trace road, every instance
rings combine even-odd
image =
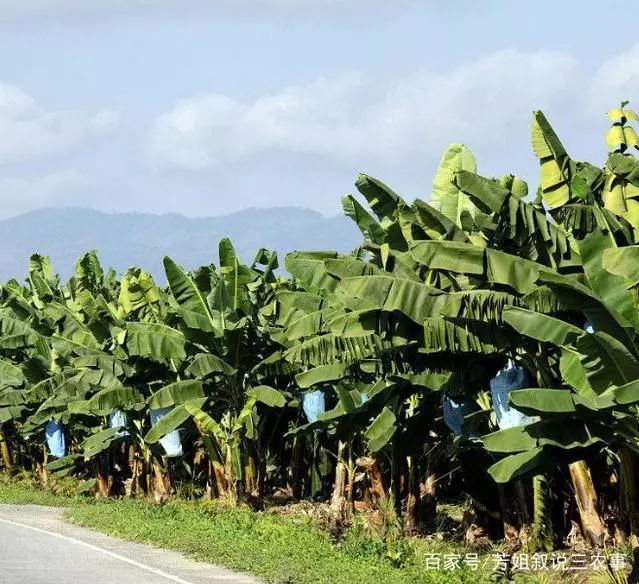
[[[214,566],[189,560],[180,554],[143,545],[119,540],[82,528],[70,525],[61,520],[62,510],[37,506],[0,505],[0,583],[5,584],[224,584],[257,584],[257,580]]]

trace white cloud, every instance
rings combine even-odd
[[[22,213],[36,208],[49,207],[67,203],[71,197],[80,195],[89,190],[90,182],[86,176],[75,170],[64,170],[37,177],[12,177],[0,179],[0,187],[1,217],[4,218]]]
[[[93,113],[77,110],[48,110],[38,105],[33,98],[14,86],[0,83],[0,151],[0,164],[15,163],[65,151],[81,144],[91,138],[109,131],[118,124],[118,113],[109,109],[103,109]]]
[[[229,163],[270,153],[302,154],[322,157],[347,166],[384,164],[393,166],[411,164],[439,155],[443,144],[452,141],[465,141],[482,148],[503,147],[512,137],[524,135],[533,109],[561,104],[568,100],[580,75],[578,63],[572,56],[562,53],[501,51],[464,64],[447,72],[418,71],[397,79],[373,79],[357,75],[318,80],[310,84],[286,88],[276,94],[260,96],[251,101],[240,101],[221,94],[205,94],[182,100],[156,120],[151,133],[150,154],[154,162],[194,171],[216,170]]]
[[[184,3],[177,0],[19,0],[0,0],[0,22],[6,22],[47,18],[98,18],[126,16],[134,14],[153,15],[168,13],[183,16],[218,13],[223,10],[229,13],[250,15],[263,10],[285,11],[289,13],[302,13],[306,11],[325,13],[325,9],[351,9],[365,6],[370,8],[372,1],[378,7],[387,4],[381,0],[188,0]],[[394,0],[397,9],[408,5],[414,0]]]
[[[608,109],[622,99],[631,99],[639,94],[639,43],[629,49],[614,56],[604,62],[599,68],[593,79],[591,89],[588,93],[588,98],[587,102],[590,109],[599,111]]]

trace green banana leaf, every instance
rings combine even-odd
[[[195,380],[187,380],[185,381],[179,381],[166,385],[153,394],[147,399],[147,403],[151,409],[160,409],[174,406],[189,401],[204,397],[202,382]]]
[[[142,322],[129,322],[126,326],[127,335],[126,340],[126,346],[130,355],[148,357],[160,362],[164,362],[174,359],[182,359],[186,358],[185,346],[186,340],[183,333],[165,324]]]
[[[455,175],[461,171],[475,173],[477,169],[475,160],[471,151],[462,144],[451,144],[444,153],[441,160],[434,180],[432,193],[429,203],[458,226],[461,226],[462,213],[466,212],[472,216],[475,212],[475,207],[467,197],[454,182]]]
[[[215,330],[215,323],[212,317],[206,301],[205,297],[199,289],[194,281],[183,269],[167,256],[163,261],[165,272],[170,289],[173,296],[180,307],[180,314],[187,327],[193,328],[207,332],[211,332]]]
[[[170,432],[178,428],[192,416],[188,408],[201,408],[208,399],[202,398],[185,402],[177,406],[155,423],[144,437],[145,442],[151,444],[155,444],[163,437]]]

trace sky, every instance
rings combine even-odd
[[[530,147],[531,112],[543,109],[573,157],[601,164],[605,158],[606,111],[623,99],[639,102],[639,44],[629,25],[639,14],[639,7],[624,2],[469,0],[105,0],[0,0],[0,219],[43,207],[80,206],[109,211],[174,212],[196,217],[222,215],[248,207],[303,206],[331,215],[339,212],[341,195],[352,190],[356,172],[364,171],[386,182],[407,199],[427,199],[440,156],[450,142],[463,142],[473,150],[482,175],[515,173],[536,186],[537,164]]]

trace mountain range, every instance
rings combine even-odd
[[[355,248],[361,240],[359,232],[351,220],[343,216],[328,217],[309,209],[293,207],[251,208],[223,216],[200,218],[191,218],[177,214],[110,213],[80,208],[49,208],[36,210],[0,221],[0,280],[5,281],[10,278],[22,279],[27,274],[29,257],[34,252],[50,256],[58,273],[64,278],[72,275],[75,262],[85,252],[93,249],[97,251],[104,267],[111,266],[121,273],[132,265],[142,267],[164,282],[162,260],[166,254],[187,268],[218,262],[217,244],[222,237],[230,237],[243,262],[250,263],[259,249],[263,247],[278,251],[282,267],[285,253],[295,250],[332,250],[347,252]]]

